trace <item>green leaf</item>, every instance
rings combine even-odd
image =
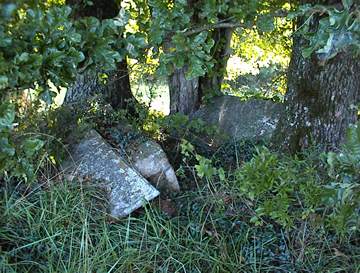
[[[13,104],[8,103],[4,103],[0,105],[0,131],[4,129],[11,129],[15,118],[15,108]]]
[[[342,0],[342,3],[345,9],[349,10],[351,7],[353,3],[353,1],[351,0]]]
[[[330,52],[332,48],[332,44],[334,36],[334,33],[330,33],[329,37],[326,43],[323,47],[316,51],[318,53],[324,53],[326,54]]]
[[[123,8],[121,8],[118,15],[114,20],[115,25],[118,26],[123,27],[128,23],[130,16],[130,14]]]
[[[189,68],[187,72],[186,73],[186,77],[188,80],[205,75],[206,71],[205,72],[204,61],[195,56],[191,56],[189,62],[190,60]]]
[[[8,159],[8,157],[11,157],[15,155],[15,149],[9,142],[8,138],[6,137],[0,137],[0,158],[3,159]]]
[[[0,47],[7,47],[11,45],[12,43],[12,39],[8,37],[2,37],[2,34],[0,37],[1,37],[0,42]]]
[[[77,33],[72,33],[72,34],[69,38],[68,36],[69,40],[70,41],[74,43],[80,43],[82,38],[81,34]]]
[[[223,168],[219,168],[221,169],[218,169],[218,173],[220,181],[224,182],[226,178],[225,172]]]
[[[311,55],[314,51],[314,47],[306,47],[308,48],[303,48],[302,51],[302,56],[305,58],[307,58],[311,56]]]
[[[23,142],[22,147],[25,153],[28,158],[32,157],[33,155],[43,147],[44,143],[42,140],[35,138],[31,138],[27,139]]]
[[[40,88],[39,91],[38,95],[40,99],[46,103],[48,105],[49,105],[53,102],[53,98],[57,95],[56,92],[52,91],[47,87],[42,87],[44,88]]]
[[[11,17],[15,12],[17,7],[16,4],[12,3],[9,3],[1,5],[0,3],[0,8],[1,12],[0,12],[2,17],[7,19]]]
[[[174,59],[174,63],[176,67],[177,68],[181,68],[183,67],[185,63],[185,59],[184,56],[180,55],[179,55]]]
[[[272,32],[275,28],[274,21],[274,17],[270,15],[260,15],[257,20],[256,25],[257,29],[261,32]]]
[[[0,75],[0,89],[4,89],[8,86],[9,82],[8,81],[8,77],[4,75]]]
[[[24,52],[19,55],[21,56],[18,56],[17,60],[19,63],[23,63],[28,61],[29,59],[29,53],[25,52]]]
[[[193,41],[192,47],[202,46],[205,42],[207,37],[207,32],[201,32],[200,34],[196,35]]]
[[[150,38],[150,42],[156,44],[161,44],[163,40],[163,32],[159,29],[153,29],[152,31],[151,29]]]

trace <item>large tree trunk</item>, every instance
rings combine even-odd
[[[290,152],[294,153],[307,147],[311,144],[321,145],[323,149],[328,150],[337,148],[344,139],[345,132],[349,124],[356,122],[357,118],[357,105],[360,100],[360,61],[348,52],[341,53],[324,63],[319,62],[315,54],[310,58],[304,58],[301,53],[301,49],[306,43],[304,39],[299,36],[294,39],[293,50],[288,75],[288,89],[285,98],[286,111],[283,117],[278,124],[274,137],[274,141]]]
[[[109,73],[108,83],[105,85],[100,82],[96,74],[84,73],[78,76],[76,83],[68,89],[64,102],[65,104],[83,101],[94,95],[101,95],[107,102],[111,104],[113,108],[118,109],[127,108],[128,104],[126,103],[130,100],[136,101],[131,91],[131,89],[128,66],[125,58],[124,60],[117,64],[117,70]],[[66,2],[74,8],[74,17],[79,18],[91,16],[101,20],[114,18],[119,12],[119,8],[115,0],[108,1],[98,0],[92,1],[92,5],[86,5],[83,0],[69,0]]]
[[[191,114],[198,110],[202,102],[202,97],[208,94],[217,95],[221,95],[221,86],[226,70],[227,62],[230,56],[230,45],[232,34],[232,29],[228,28],[224,29],[218,29],[214,30],[212,36],[215,42],[215,45],[212,51],[212,55],[216,62],[212,70],[202,77],[189,80],[185,79],[185,75],[187,68],[186,66],[180,69],[176,69],[172,75],[168,79],[170,95],[170,113],[175,113],[179,112],[185,114]]]

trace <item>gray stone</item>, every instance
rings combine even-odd
[[[249,139],[254,140],[268,140],[274,131],[284,109],[283,105],[280,103],[276,103],[269,100],[252,99],[247,101],[243,101],[239,98],[234,96],[219,96],[221,97],[216,97],[208,104],[199,109],[191,118],[200,118],[207,124],[215,125],[221,133],[225,134],[228,137],[216,137],[212,140],[214,146],[220,145],[227,141],[235,140],[236,141]]]
[[[71,171],[73,176],[80,177],[88,177],[93,180],[99,181],[100,185],[106,188],[109,194],[110,212],[113,217],[124,217],[143,205],[145,200],[148,201],[159,195],[159,192],[145,179],[135,170],[126,163],[95,130],[90,130],[81,141],[70,149],[72,160],[65,163],[67,172]]]
[[[172,192],[180,190],[179,184],[177,178],[173,169],[169,162],[165,153],[162,149],[160,145],[153,141],[148,139],[147,141],[139,143],[134,150],[134,145],[128,146],[127,152],[130,156],[130,160],[137,171],[146,178],[158,189],[162,191],[168,191]]]
[[[112,134],[116,138],[118,143],[122,139],[126,139],[130,134],[133,136],[121,145],[122,157],[127,159],[133,168],[134,167],[138,172],[152,183],[158,190],[170,192],[180,191],[179,184],[174,170],[169,162],[166,154],[159,144],[139,132],[134,136],[134,130],[131,125],[124,122],[112,129]]]

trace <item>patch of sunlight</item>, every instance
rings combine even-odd
[[[156,74],[156,70],[159,64],[159,60],[152,55],[151,50],[149,50],[146,59],[146,63],[139,63],[138,60],[133,59],[129,58],[127,60],[130,68],[130,78],[131,88],[132,92],[137,100],[145,104],[150,107],[150,109],[161,112],[165,115],[168,115],[170,111],[170,101],[169,90],[166,78],[162,77],[158,77]]]
[[[150,86],[143,82],[132,85],[132,90],[135,96],[140,102],[144,103],[154,110],[161,112],[165,115],[168,115],[170,111],[170,106],[169,108],[170,103],[169,90],[168,85],[164,83],[159,83],[155,85]]]
[[[241,74],[249,74],[247,73],[255,74],[259,73],[259,69],[255,67],[250,63],[245,61],[241,58],[237,56],[231,56],[228,61],[227,66],[227,74],[226,79],[228,80],[232,80],[236,79],[237,76]]]
[[[55,91],[58,94],[54,97],[53,104],[54,104],[56,108],[57,107],[61,106],[65,98],[66,93],[67,89],[68,88],[62,87],[56,89],[54,85],[53,87],[50,85],[51,90]]]

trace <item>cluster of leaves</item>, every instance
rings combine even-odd
[[[181,152],[185,157],[185,159],[190,157],[191,156],[195,156],[197,162],[194,166],[197,174],[200,178],[211,178],[215,175],[217,175],[220,181],[224,182],[226,178],[224,169],[222,167],[218,168],[214,167],[211,160],[195,152],[195,149],[193,145],[189,142],[185,140],[182,140],[182,142],[180,146],[181,148]]]
[[[160,60],[158,73],[161,75],[170,75],[176,68],[180,68],[186,65],[187,69],[186,77],[189,79],[201,76],[210,71],[216,61],[213,58],[211,50],[214,46],[214,40],[212,36],[213,31],[223,23],[250,29],[257,25],[260,31],[272,31],[274,24],[274,17],[270,15],[270,11],[275,10],[275,7],[279,7],[285,1],[275,1],[276,5],[271,4],[267,1],[261,1],[257,0],[247,1],[240,0],[232,1],[205,1],[201,0],[197,1],[186,1],[182,0],[174,1],[170,3],[159,0],[155,0],[147,2],[139,0],[123,5],[122,13],[136,22],[135,32],[144,34],[148,43],[148,48],[152,48],[152,56]]]
[[[348,169],[349,161],[341,160],[345,157],[351,160],[359,156],[358,150],[345,148],[344,152],[338,154],[330,153],[325,156],[329,164],[322,164],[331,171],[325,176],[320,176],[320,166],[316,166],[313,161],[306,158],[302,160],[298,159],[292,160],[282,158],[266,149],[260,150],[257,156],[243,166],[235,176],[239,184],[239,188],[245,196],[254,202],[256,209],[256,215],[253,219],[254,222],[261,223],[261,217],[268,217],[285,226],[291,227],[299,219],[312,221],[316,224],[323,224],[341,234],[356,231],[360,221],[358,213],[360,202],[358,179],[359,170],[358,161],[354,161],[357,165],[352,164],[352,169]],[[334,176],[332,171],[335,164],[338,168],[338,173]],[[352,127],[350,135],[359,134]],[[359,137],[356,141],[357,148],[360,144]]]
[[[66,86],[74,80],[77,72],[90,67],[101,66],[105,71],[115,69],[117,62],[124,58],[124,52],[118,51],[124,47],[120,38],[124,25],[117,20],[105,20],[101,22],[95,18],[86,18],[73,22],[71,18],[71,8],[67,6],[51,6],[46,9],[37,5],[20,4],[2,4],[1,8],[9,12],[1,13],[0,28],[0,89],[5,91],[2,96],[14,91],[29,88],[35,89],[40,97],[49,103],[55,94],[50,91],[50,81],[57,87]]]
[[[214,45],[214,40],[208,38],[207,32],[202,32],[193,37],[189,37],[181,33],[176,34],[172,38],[172,45],[175,45],[169,48],[166,54],[160,56],[160,65],[159,69],[161,74],[171,74],[175,68],[182,68],[186,64],[188,67],[186,74],[186,78],[195,78],[203,75],[213,67],[214,61],[210,55],[211,49]]]
[[[193,168],[198,176],[210,180],[218,180],[223,182],[227,179],[233,179],[238,186],[239,194],[245,198],[254,211],[254,215],[250,221],[258,225],[273,221],[285,228],[293,229],[300,221],[310,222],[314,226],[327,228],[343,235],[356,232],[359,225],[360,218],[358,212],[360,208],[359,174],[360,170],[359,162],[360,150],[360,131],[358,125],[349,129],[347,144],[341,153],[329,153],[323,155],[324,160],[316,161],[309,155],[302,158],[284,156],[271,151],[264,147],[258,149],[256,155],[233,173],[227,172],[222,168],[216,168],[210,159],[205,158],[194,151],[194,147],[186,141],[181,145],[183,155],[187,158],[192,157],[197,158]]]
[[[232,47],[235,55],[252,62],[268,62],[269,60],[274,61],[284,66],[288,64],[291,51],[292,42],[291,38],[293,23],[285,18],[276,18],[272,17],[268,24],[272,25],[272,28],[264,29],[257,23],[256,28],[246,29],[237,29],[233,35]],[[284,10],[288,10],[290,8],[286,6]]]
[[[341,153],[338,154],[331,152],[327,155],[328,171],[331,183],[326,187],[336,193],[336,197],[329,199],[329,205],[333,206],[334,210],[331,215],[331,219],[334,225],[338,226],[340,228],[345,228],[345,224],[350,224],[354,226],[358,225],[358,218],[353,216],[353,212],[359,212],[360,194],[360,184],[358,183],[360,180],[360,122],[350,127],[347,133],[346,142]]]
[[[1,128],[1,175],[22,177],[27,180],[31,180],[34,175],[34,169],[31,162],[36,162],[37,158],[34,154],[44,145],[41,141],[28,135],[23,136],[16,130],[12,130],[13,123],[26,121],[20,119],[19,109],[15,106],[18,96],[29,89],[34,98],[50,104],[56,93],[56,88],[65,87],[72,83],[80,71],[101,67],[104,72],[116,69],[116,64],[127,55],[133,56],[137,54],[136,48],[143,46],[143,39],[130,35],[128,40],[122,39],[124,27],[126,23],[121,16],[113,20],[104,20],[100,22],[97,18],[89,17],[76,20],[72,20],[72,11],[70,7],[62,5],[56,1],[54,3],[34,1],[18,1],[14,3],[0,3],[0,97],[2,101],[0,116],[3,124]],[[41,104],[32,104],[36,109]],[[17,127],[24,127],[22,123]]]
[[[267,66],[262,67],[259,69],[259,73],[255,74],[251,73],[242,74],[238,75],[235,79],[225,81],[222,87],[224,91],[234,94],[245,99],[253,98],[268,99],[272,99],[276,101],[282,101],[285,87],[286,83],[286,76],[285,69],[278,63],[274,63]]]
[[[314,51],[321,61],[329,60],[345,49],[350,48],[356,54],[360,54],[360,13],[359,6],[352,0],[342,0],[342,6],[334,6],[314,5],[316,6],[307,5],[301,6],[298,11],[290,15],[290,18],[301,16],[307,18],[299,29],[298,32],[306,38],[309,42],[309,46],[303,49],[303,57],[309,57]],[[314,25],[314,19],[319,19],[318,24]]]
[[[41,149],[45,143],[41,139],[35,136],[29,137],[24,137],[14,133],[15,110],[13,105],[8,103],[4,103],[0,105],[0,177],[16,177],[29,182],[32,182],[35,177],[35,167],[39,167],[39,159],[42,155]]]

